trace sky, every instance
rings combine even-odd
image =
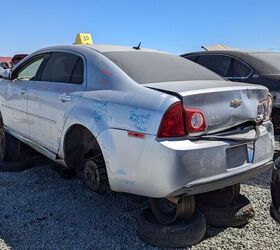
[[[95,43],[104,44],[115,44],[133,46],[137,45],[141,41],[143,47],[163,50],[178,54],[185,52],[201,50],[201,45],[209,45],[220,43],[233,47],[252,50],[280,50],[280,0],[208,0],[129,0],[19,0],[2,0],[0,11],[1,21],[0,36],[0,56],[9,56],[19,53],[30,53],[36,50],[47,46],[73,43],[78,32],[90,32]]]

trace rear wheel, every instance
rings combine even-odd
[[[105,164],[104,159],[101,153],[100,153],[91,158],[86,160],[84,166],[83,176],[85,185],[89,188],[95,192],[102,194],[106,191],[109,185],[108,181],[106,168]]]
[[[167,198],[151,198],[150,201],[151,209],[153,213],[157,219],[159,223],[167,225],[172,223],[176,221],[176,220],[180,218],[183,219],[189,219],[193,214],[195,210],[195,200],[194,196],[183,196],[181,197],[174,197],[166,199]]]

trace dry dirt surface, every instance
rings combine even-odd
[[[136,196],[111,192],[104,196],[97,195],[85,188],[79,180],[75,179],[68,180],[62,179],[53,164],[47,164],[41,166],[25,170],[21,172],[0,172],[0,249],[145,249],[156,249],[141,241],[136,234],[135,220],[141,209],[147,206],[146,199]],[[270,197],[269,183],[270,174],[266,173],[242,185],[242,192],[250,199],[256,210],[256,216],[249,224],[242,228],[234,228],[220,229],[208,227],[205,239],[190,249],[280,249],[280,226],[269,215]]]

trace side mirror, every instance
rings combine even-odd
[[[3,75],[1,75],[3,79],[7,80],[11,80],[12,70],[11,69],[7,69],[1,74]]]

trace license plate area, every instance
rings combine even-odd
[[[227,167],[229,169],[235,168],[241,166],[246,163],[250,162],[248,158],[248,151],[247,144],[243,144],[243,145],[232,146],[232,147],[226,149],[226,153]]]

